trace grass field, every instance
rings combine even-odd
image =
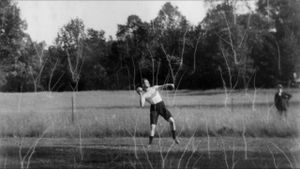
[[[0,151],[0,168],[14,169],[19,168],[27,168],[28,163],[28,168],[39,169],[71,169],[76,168],[89,169],[125,169],[190,169],[201,169],[205,168],[228,169],[246,168],[257,169],[272,168],[276,169],[299,168],[300,151],[299,147],[294,146],[299,144],[300,139],[274,138],[247,138],[248,149],[246,154],[244,148],[243,139],[238,137],[219,137],[211,137],[209,140],[205,137],[181,138],[181,145],[173,145],[171,139],[166,138],[156,139],[153,146],[149,149],[145,146],[148,139],[139,137],[134,139],[129,137],[115,138],[110,137],[101,139],[97,138],[76,139],[58,138],[49,138],[41,139],[35,149],[33,154],[30,159],[26,155],[30,150],[31,146],[36,142],[36,138],[22,138],[22,149],[20,149],[20,140],[13,138],[4,138],[0,139],[1,144]],[[211,146],[209,150],[207,145]]]
[[[7,136],[16,136],[35,137],[40,135],[46,130],[45,137],[78,137],[80,133],[82,137],[133,136],[147,136],[149,127],[149,107],[141,109],[139,107],[138,97],[134,91],[98,91],[96,92],[82,92],[76,93],[74,103],[74,122],[72,122],[72,93],[5,93],[0,93],[0,133],[2,137]],[[212,136],[222,135],[233,136],[245,134],[246,136],[259,137],[267,137],[274,136],[279,137],[298,136],[298,123],[300,119],[299,113],[300,91],[295,89],[288,91],[293,94],[288,114],[288,122],[283,121],[277,114],[273,104],[273,100],[274,90],[258,90],[254,97],[254,91],[235,91],[228,99],[226,108],[224,103],[225,96],[222,90],[202,91],[183,91],[175,92],[165,91],[163,94],[166,104],[174,116],[177,125],[177,129],[181,137],[198,136],[205,136],[208,134]],[[169,136],[169,125],[160,117],[158,127],[158,133],[162,136]]]
[[[287,90],[293,95],[290,105],[287,122],[278,116],[273,104],[274,90],[240,91],[234,91],[227,99],[222,90],[200,91],[180,91],[176,92],[166,91],[162,93],[167,106],[171,111],[176,121],[178,133],[181,141],[180,145],[174,145],[170,138],[169,127],[163,118],[159,119],[157,134],[151,149],[146,148],[149,125],[149,107],[139,108],[138,97],[134,91],[102,91],[71,93],[67,92],[61,93],[0,93],[0,106],[0,168],[83,168],[111,168],[154,169],[161,168],[165,169],[214,168],[295,168],[300,167],[298,162],[300,158],[299,131],[299,114],[300,92],[296,89]],[[74,117],[72,122],[72,96],[74,96],[73,105]]]

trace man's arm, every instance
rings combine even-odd
[[[288,100],[291,99],[292,95],[288,93],[284,93],[284,95]]]
[[[157,89],[165,89],[169,87],[171,87],[173,90],[175,87],[175,85],[170,83],[162,85],[159,85],[153,86]]]
[[[145,102],[145,98],[143,94],[140,94],[140,107],[144,107]]]

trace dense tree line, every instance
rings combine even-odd
[[[178,8],[169,3],[163,5],[156,18],[148,22],[143,21],[136,15],[128,16],[127,23],[118,25],[118,30],[116,34],[117,39],[106,39],[104,31],[85,28],[84,22],[79,18],[75,18],[62,27],[58,33],[54,45],[47,47],[45,43],[32,41],[29,35],[24,32],[27,23],[20,18],[20,11],[16,4],[9,0],[1,0],[0,5],[0,58],[1,62],[0,73],[0,86],[3,91],[58,91],[112,89],[134,89],[140,82],[141,78],[146,77],[154,84],[168,82],[173,82],[180,88],[191,89],[232,88],[272,87],[279,83],[289,85],[293,72],[299,71],[300,17],[300,1],[294,0],[258,0],[256,11],[251,11],[245,14],[238,14],[236,6],[237,0],[226,0],[222,3],[218,3],[208,11],[203,21],[196,25],[192,25],[180,12]]]

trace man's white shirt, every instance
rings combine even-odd
[[[158,90],[159,86],[155,86],[147,88],[147,91],[144,93],[142,95],[147,102],[151,104],[156,104],[162,101],[162,98]]]

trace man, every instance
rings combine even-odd
[[[292,96],[289,94],[285,92],[283,92],[283,88],[281,84],[277,85],[278,91],[275,95],[274,99],[275,103],[275,107],[276,107],[280,115],[284,115],[286,120],[287,118],[287,114],[288,102],[289,100]]]
[[[168,109],[167,110],[160,94],[158,90],[161,89],[170,87],[174,88],[174,84],[157,85],[151,87],[149,81],[146,79],[142,79],[142,88],[137,88],[137,92],[140,96],[140,106],[143,108],[146,100],[151,105],[150,110],[150,121],[151,127],[150,125],[149,147],[151,144],[155,134],[155,129],[157,124],[158,118],[160,114],[164,119],[170,123],[171,130],[172,134],[172,136],[176,144],[179,144],[179,140],[176,137],[176,130],[175,121]]]

